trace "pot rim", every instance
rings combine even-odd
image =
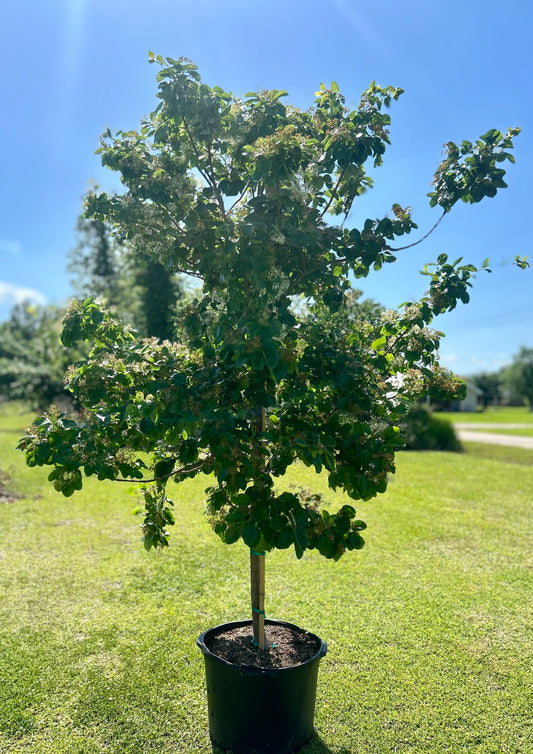
[[[241,665],[230,662],[213,653],[205,644],[205,639],[217,635],[221,634],[231,629],[252,624],[252,619],[233,621],[218,625],[207,630],[200,635],[197,640],[197,645],[201,650],[205,657],[226,667],[241,670],[249,674],[266,675],[274,676],[301,669],[321,659],[327,652],[327,643],[315,634],[302,628],[295,624],[284,621],[265,618],[265,624],[285,626],[298,632],[312,636],[316,638],[320,644],[316,653],[309,659],[301,663],[281,668],[263,668],[251,665]]]

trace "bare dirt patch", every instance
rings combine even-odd
[[[13,489],[14,486],[8,474],[0,468],[0,504],[5,503],[13,503],[17,500],[23,497]]]

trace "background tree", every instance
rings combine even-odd
[[[172,268],[150,258],[145,258],[132,254],[133,258],[136,262],[134,269],[134,277],[139,304],[138,311],[135,324],[140,333],[148,337],[154,337],[161,341],[175,339],[178,327],[177,319],[180,305],[183,301],[185,294],[183,283],[180,277],[173,272]]]
[[[72,402],[72,395],[65,390],[64,383],[65,372],[68,366],[89,352],[79,347],[67,349],[60,342],[61,323],[65,312],[64,308],[53,306],[36,306],[26,302],[15,305],[8,320],[0,324],[0,397],[4,400],[21,400],[29,403],[35,408],[43,410],[49,407],[51,403],[59,401],[64,407],[66,401]]]
[[[80,298],[97,297],[104,299],[109,307],[128,319],[128,313],[131,307],[128,300],[131,296],[129,285],[131,281],[124,248],[114,238],[110,225],[100,220],[89,219],[81,215],[78,219],[76,228],[77,244],[70,252],[67,269],[71,274],[71,280],[75,295]]]
[[[112,311],[146,337],[155,337],[161,340],[174,338],[176,334],[176,320],[179,304],[184,295],[184,287],[180,277],[169,267],[150,257],[115,234],[111,224],[98,219],[89,218],[82,216],[78,219],[77,228],[78,242],[69,255],[68,269],[71,273],[74,292],[78,298],[94,297],[101,298]]]
[[[470,379],[481,392],[480,400],[484,408],[491,406],[497,406],[502,398],[502,377],[501,370],[490,373],[480,373],[473,375]]]
[[[174,521],[166,485],[202,473],[209,475],[208,510],[214,530],[227,545],[242,539],[250,550],[254,640],[262,645],[264,552],[293,546],[298,558],[310,548],[333,560],[363,545],[361,522],[351,504],[331,513],[316,500],[279,487],[282,475],[297,460],[326,473],[331,489],[343,489],[352,500],[368,499],[385,490],[400,440],[397,423],[434,378],[439,335],[428,327],[435,316],[469,300],[470,279],[476,268],[442,254],[430,269],[428,294],[398,311],[384,312],[378,327],[347,318],[345,327],[336,327],[332,317],[298,315],[291,304],[301,296],[334,314],[342,307],[352,276],[363,277],[396,258],[394,240],[416,228],[409,211],[395,204],[387,217],[365,220],[360,228],[346,226],[352,204],[371,181],[364,169],[368,161],[379,167],[389,139],[387,106],[401,95],[401,89],[371,85],[354,111],[348,111],[336,84],[320,87],[312,108],[305,112],[283,104],[284,91],[267,91],[240,98],[202,82],[193,62],[150,56],[159,65],[159,105],[138,131],[105,133],[100,151],[104,164],[120,173],[125,192],[119,195],[93,194],[87,200],[87,215],[117,227],[127,241],[163,265],[201,280],[200,296],[185,318],[186,339],[171,343],[144,342],[90,300],[71,305],[61,338],[67,346],[86,339],[95,343],[89,360],[68,374],[68,387],[85,408],[83,420],[72,422],[52,411],[37,421],[20,444],[29,464],[53,465],[49,479],[67,496],[82,486],[82,470],[101,479],[144,479],[146,548],[168,544],[168,525]],[[475,203],[505,186],[500,163],[509,159],[515,129],[505,135],[493,129],[473,143],[448,144],[445,158],[436,171],[430,203],[447,213],[458,200]]]
[[[521,399],[529,406],[531,411],[533,411],[533,348],[522,347],[519,352],[514,358],[512,364],[502,370],[501,377],[502,385],[509,390],[513,397]]]

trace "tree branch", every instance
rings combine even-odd
[[[238,205],[243,198],[250,187],[250,183],[248,182],[240,195],[231,206],[227,213],[229,216],[233,212],[234,208]]]
[[[158,202],[154,202],[154,206],[155,206],[163,212],[170,222],[183,238],[185,235],[184,230],[179,224],[179,222],[174,218],[169,210],[162,204]]]
[[[195,271],[178,267],[173,265],[174,270],[179,273],[191,276],[203,281],[204,277],[199,273]],[[136,220],[136,225],[143,229],[153,237],[157,230],[153,225],[146,224],[139,220]],[[153,206],[161,207],[159,204]],[[178,225],[179,230],[181,230]],[[165,229],[160,229],[163,231]]]
[[[226,212],[222,196],[218,186],[213,165],[210,145],[206,145],[207,147],[207,152],[210,170],[211,172],[211,187],[215,192],[215,193],[221,214],[224,220],[226,220]]]
[[[216,191],[216,186],[212,185],[210,177],[199,165],[200,161],[200,154],[196,146],[196,144],[190,132],[185,119],[182,119],[183,125],[184,128],[196,158],[198,164],[196,166],[198,170],[208,185]]]
[[[344,175],[345,169],[344,167],[340,173],[328,203],[320,215],[321,219],[326,213],[329,209],[333,201],[337,194],[338,189],[341,181]]]
[[[419,244],[431,235],[431,233],[435,230],[442,220],[447,213],[445,210],[438,220],[430,230],[421,238],[417,241],[411,244],[402,247],[394,248],[387,246],[384,247],[386,250],[395,252],[405,250],[413,247]]]
[[[207,457],[198,462],[192,463],[179,469],[162,476],[148,479],[139,479],[117,478],[112,481],[140,484],[140,483],[144,484],[162,481],[179,475],[191,473],[192,472],[201,470],[208,458]]]
[[[321,267],[315,267],[310,269],[303,272],[289,284],[289,287],[287,293],[288,295],[292,295],[292,292],[297,285],[304,279],[308,276],[316,272],[320,271]]]

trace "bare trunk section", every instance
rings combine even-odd
[[[265,553],[250,550],[251,601],[252,611],[253,639],[254,644],[263,650],[265,647],[264,624],[265,614],[264,606],[265,588]],[[258,446],[261,441],[261,436],[265,428],[265,411],[264,407],[257,407],[256,412],[255,427]],[[263,458],[260,452],[258,454],[258,464],[263,465]]]
[[[260,554],[250,550],[251,593],[253,638],[254,643],[261,649],[265,649],[264,621],[265,615],[264,607],[265,587],[265,557],[264,553]]]

